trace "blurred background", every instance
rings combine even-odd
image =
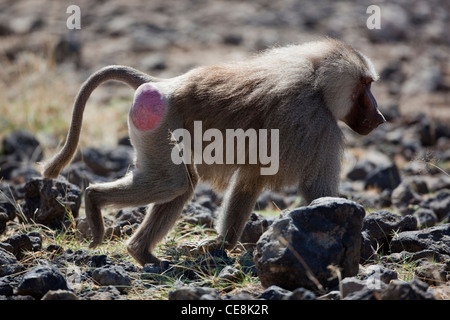
[[[45,148],[54,148],[64,141],[71,115],[73,99],[81,84],[92,72],[108,64],[122,64],[134,67],[158,77],[170,77],[178,75],[196,66],[244,58],[270,47],[302,42],[328,36],[344,40],[371,58],[382,78],[374,86],[374,93],[381,108],[391,121],[416,121],[418,114],[425,114],[427,118],[450,124],[450,2],[446,0],[347,1],[317,0],[313,1],[285,0],[234,1],[230,0],[150,0],[67,1],[47,0],[1,0],[0,5],[0,137],[16,129],[26,129],[37,135]],[[108,83],[97,90],[89,102],[81,144],[98,145],[115,145],[120,138],[126,135],[126,117],[134,93],[124,84]],[[371,14],[366,12],[368,7],[374,4],[380,8],[380,29],[371,30],[366,26]],[[66,10],[71,4],[80,7],[80,29],[69,29],[67,25],[74,12]]]

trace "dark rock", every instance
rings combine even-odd
[[[2,277],[19,272],[23,270],[23,264],[19,263],[15,256],[11,253],[7,251],[0,247],[0,277]]]
[[[387,263],[398,263],[403,264],[406,260],[411,262],[421,260],[432,260],[438,262],[443,262],[449,259],[449,255],[442,254],[436,251],[426,249],[421,251],[413,252],[403,251],[391,253],[390,255],[382,256],[380,260]]]
[[[52,55],[54,59],[57,64],[61,64],[65,62],[72,62],[76,68],[80,68],[82,64],[82,54],[81,50],[82,46],[82,42],[80,41],[80,37],[74,36],[78,33],[69,33],[69,36],[60,36],[58,40],[53,49],[53,55]]]
[[[117,259],[115,262],[117,266],[119,266],[123,268],[126,272],[130,273],[130,272],[134,273],[139,272],[141,268],[139,267],[138,267],[131,262],[123,259]],[[107,259],[107,263],[110,263],[110,261],[111,260]],[[162,262],[160,264],[164,265],[164,261],[160,261]]]
[[[391,248],[392,252],[397,252],[406,251],[414,253],[426,250],[439,253],[450,257],[450,223],[440,225],[416,231],[406,231],[398,233],[398,235],[391,240]]]
[[[450,189],[444,189],[439,192],[429,199],[421,203],[421,207],[430,208],[436,214],[439,221],[441,221],[450,216]]]
[[[204,196],[200,195],[194,199],[196,203],[208,209],[212,212],[214,216],[216,216],[215,211],[217,210],[218,206],[217,202],[216,202],[208,196]]]
[[[344,278],[340,283],[340,287],[342,291],[343,298],[346,300],[379,300],[379,295],[378,293],[386,289],[388,283],[393,280],[397,280],[397,274],[395,271],[376,265],[372,265],[363,271],[359,278],[354,277]]]
[[[12,155],[4,158],[0,163],[2,169],[0,173],[0,177],[11,182],[15,184],[22,184],[30,179],[35,178],[40,176],[33,166],[33,162],[21,162],[17,160],[16,161]],[[16,200],[18,198],[13,198]]]
[[[242,280],[244,276],[244,274],[239,270],[232,266],[225,266],[220,272],[218,276],[218,278],[224,280],[232,282],[236,282]]]
[[[7,219],[10,220],[14,220],[14,219],[16,216],[16,212],[17,212],[16,208],[12,203],[8,201],[9,202],[0,202],[0,213],[4,213],[7,215]],[[14,196],[9,196],[10,198],[14,198]]]
[[[246,250],[253,250],[257,242],[261,236],[268,228],[271,223],[272,222],[255,213],[252,213],[246,225],[240,238],[239,242],[243,244]]]
[[[391,190],[385,190],[381,192],[352,192],[348,193],[348,198],[360,204],[364,207],[375,208],[380,208],[390,207],[392,203],[391,202]]]
[[[20,259],[23,257],[24,251],[31,251],[33,250],[33,246],[31,240],[28,235],[24,234],[18,234],[12,236],[3,242],[10,244],[12,248],[12,253],[18,258],[16,259]]]
[[[225,250],[218,249],[214,249],[209,252],[205,255],[200,256],[195,263],[200,266],[201,269],[205,272],[209,272],[213,269],[217,268],[221,268],[228,265],[232,265],[235,261],[235,259],[228,256]]]
[[[105,255],[94,255],[96,256],[92,256],[87,263],[88,267],[99,268],[104,266],[108,266],[114,264],[111,258],[110,258]]]
[[[9,219],[7,214],[4,212],[0,212],[0,234],[4,233],[6,230],[6,223],[7,223]]]
[[[384,251],[389,249],[389,246],[395,232],[408,231],[417,229],[417,221],[414,217],[409,215],[404,217],[394,214],[388,211],[376,211],[364,217],[362,231],[367,233],[371,241],[372,248],[376,248],[380,247]]]
[[[50,266],[43,265],[34,268],[26,273],[23,278],[19,285],[17,290],[18,294],[23,295],[30,295],[37,299],[41,298],[50,290],[55,290],[59,289],[68,290],[68,288],[66,280],[59,270],[57,268]]]
[[[387,284],[383,282],[378,282],[375,286],[367,280],[363,281],[353,278],[345,278],[341,283],[344,294],[344,300],[434,300],[434,295],[427,291],[429,285],[415,278],[411,282],[406,282],[397,279],[393,279]]]
[[[149,263],[145,264],[141,271],[141,279],[158,281],[159,282],[163,282],[167,281],[167,274],[175,271],[169,262],[164,260],[159,263]],[[187,275],[187,278],[192,279],[190,278],[195,278],[194,272],[191,272],[191,270],[187,270],[184,275]]]
[[[341,298],[341,296],[340,291],[334,290],[323,295],[318,297],[317,300],[340,300]]]
[[[145,264],[141,271],[141,278],[144,279],[150,280],[151,279],[156,275],[160,274],[164,271],[160,264],[161,263],[149,263]]]
[[[32,134],[27,131],[23,130],[19,130],[14,132],[13,132],[5,137],[2,142],[3,148],[3,153],[8,156],[13,156],[8,159],[13,160],[21,162],[25,162],[29,161],[34,162],[43,160],[43,152],[38,141]]]
[[[423,177],[426,181],[429,192],[434,193],[434,192],[438,192],[443,189],[450,189],[450,176],[446,174],[441,174],[439,175],[429,176],[425,176]]]
[[[55,255],[59,255],[64,253],[64,248],[62,246],[55,244],[50,244],[46,249],[47,252],[50,252],[54,254]]]
[[[188,286],[190,287],[184,287],[176,290],[169,293],[168,299],[171,300],[200,300],[204,295],[208,295],[220,299],[220,296],[216,290],[212,288],[206,287],[192,287]]]
[[[54,228],[60,228],[68,218],[68,211],[70,211],[73,217],[76,218],[81,204],[81,192],[78,187],[63,180],[50,180],[39,178],[35,178],[25,184],[25,199],[21,204],[22,210],[26,218],[41,224]]]
[[[402,215],[406,215],[414,213],[415,209],[414,210],[414,205],[421,203],[422,199],[419,194],[413,191],[412,187],[409,183],[404,181],[397,186],[393,191],[391,196],[392,200],[392,204],[399,210]]]
[[[136,223],[139,224],[141,223],[145,216],[147,207],[143,206],[145,207],[133,208],[125,208],[118,211],[115,217],[115,222],[122,222],[127,223],[130,225],[132,225]]]
[[[199,183],[196,188],[195,191],[194,199],[198,199],[194,202],[201,204],[209,209],[214,212],[217,207],[221,205],[221,200],[222,202],[223,195],[215,193],[208,184]],[[204,203],[207,202],[208,204]]]
[[[41,300],[79,300],[79,299],[72,291],[59,289],[57,290],[51,290],[46,293],[42,298]]]
[[[361,280],[354,277],[349,277],[342,279],[343,280],[339,284],[342,291],[342,297],[344,298],[348,296],[350,294],[355,292],[360,291],[366,288],[366,281]]]
[[[258,275],[257,274],[256,266],[255,265],[253,251],[246,251],[237,257],[237,261],[240,265],[241,269],[244,273],[250,273],[254,276]]]
[[[445,283],[450,280],[450,261],[447,261],[447,263],[439,263],[431,262],[426,260],[419,262],[419,266],[415,269],[415,277],[425,282],[430,285],[438,286]]]
[[[115,237],[120,237],[123,235],[122,231],[127,232],[121,229],[126,228],[130,225],[128,223],[121,221],[114,223],[109,217],[104,217],[105,236],[104,234],[105,239],[111,239]],[[91,239],[91,231],[86,217],[79,217],[75,219],[77,235],[78,239]]]
[[[436,214],[435,214],[433,210],[425,208],[419,208],[414,214],[415,218],[416,216],[419,224],[421,228],[424,228],[431,227],[438,223],[438,219]]]
[[[4,278],[0,278],[0,296],[12,296],[13,294],[13,288],[10,283],[10,281],[6,278],[8,277],[2,277]],[[0,255],[0,259],[1,261],[1,257]],[[0,273],[0,277],[2,276]]]
[[[419,122],[417,126],[418,135],[419,135],[422,146],[427,147],[434,145],[436,141],[436,137],[434,129],[434,125],[431,124],[432,120],[430,120],[427,116],[424,116],[420,117]]]
[[[102,176],[108,176],[110,175],[115,178],[122,176],[128,171],[134,160],[134,149],[128,146],[120,145],[113,149],[85,148],[78,154],[74,158],[74,162],[82,161],[91,169],[94,174]]]
[[[236,294],[226,294],[223,298],[222,300],[253,300],[254,298],[250,293],[246,292],[240,292]],[[207,300],[204,298],[210,297],[209,301],[210,300],[219,300],[217,297],[205,295],[200,299],[205,300]]]
[[[33,252],[34,251],[38,251],[42,249],[42,235],[38,232],[31,232],[27,234],[27,235],[31,242]]]
[[[372,289],[365,286],[360,290],[354,291],[349,293],[343,300],[359,300],[357,301],[364,300],[379,300],[379,295],[377,290]]]
[[[255,205],[255,210],[262,210],[268,208],[272,209],[273,210],[283,210],[287,208],[287,204],[284,197],[277,193],[272,191],[263,191],[259,197]]]
[[[214,212],[198,203],[194,202],[189,202],[186,207],[182,211],[182,216],[185,221],[191,224],[198,225],[205,225],[206,227],[213,228],[215,220]]]
[[[92,276],[94,280],[98,283],[103,286],[107,286],[111,285],[116,287],[119,291],[123,292],[126,288],[127,290],[131,285],[131,280],[126,272],[122,267],[113,265],[107,265],[96,269],[92,272]]]
[[[365,189],[375,188],[382,190],[393,190],[400,184],[401,180],[399,172],[397,167],[394,162],[393,164],[380,166],[377,167],[369,173],[365,180]]]
[[[316,300],[316,297],[314,293],[304,288],[298,288],[296,289],[287,295],[282,298],[282,300]]]
[[[1,248],[6,251],[12,254],[13,254],[14,249],[13,248],[9,243],[4,242],[0,242],[0,248]]]
[[[122,300],[123,298],[120,292],[116,287],[112,286],[105,286],[107,287],[102,287],[98,290],[94,291],[90,291],[86,293],[81,293],[80,298],[88,300]]]
[[[79,162],[75,162],[66,167],[61,173],[61,175],[67,177],[68,182],[77,186],[83,190],[87,188],[90,184],[95,183],[108,182],[106,181],[112,180],[105,177],[101,176],[94,173],[92,171],[85,163]]]
[[[427,292],[428,286],[427,284],[417,279],[413,279],[413,280],[409,282],[405,282],[400,280],[394,280],[390,282],[386,289],[381,292],[380,295],[381,300],[435,300],[433,294]]]
[[[285,297],[292,293],[290,291],[282,288],[276,285],[270,285],[259,297],[260,299],[271,300],[281,300]]]
[[[140,62],[141,65],[143,70],[153,71],[157,71],[166,69],[167,65],[167,60],[165,55],[161,53],[151,53],[143,58]]]
[[[427,194],[429,193],[429,189],[425,178],[421,176],[412,176],[414,177],[409,177],[407,180],[409,183],[413,191],[419,194]]]
[[[371,265],[366,268],[364,273],[361,275],[361,279],[366,281],[366,283],[370,283],[372,287],[377,283],[375,282],[380,281],[386,284],[390,284],[390,281],[398,279],[398,273],[393,270],[384,267],[379,265]]]
[[[364,230],[361,234],[361,252],[360,257],[361,263],[366,263],[372,261],[374,261],[377,257],[377,253],[375,249],[372,245],[370,235],[365,231]]]
[[[56,259],[56,262],[61,263],[73,263],[77,266],[81,266],[86,265],[91,258],[92,255],[87,251],[85,250],[78,250],[74,252],[70,249],[68,249],[61,255]]]
[[[224,44],[237,46],[241,44],[243,40],[243,36],[240,34],[232,33],[228,33],[223,36],[223,42]]]
[[[294,289],[301,287],[312,290],[317,290],[320,285],[324,287],[332,287],[337,285],[338,281],[327,266],[332,265],[341,268],[341,272],[344,277],[357,275],[360,257],[362,220],[365,214],[364,208],[349,200],[337,198],[321,198],[312,202],[308,207],[304,207],[293,210],[274,222],[258,241],[255,254],[255,262],[259,277],[263,286],[277,285],[286,289]]]
[[[361,180],[365,180],[369,173],[376,167],[375,164],[368,160],[364,161],[361,161],[357,162],[353,168],[347,173],[347,178],[354,181]]]

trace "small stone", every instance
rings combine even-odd
[[[351,293],[362,290],[366,287],[366,282],[362,280],[357,279],[354,277],[348,277],[343,279],[340,283],[340,285],[342,289],[343,299]]]
[[[259,296],[260,299],[271,300],[281,300],[291,294],[291,291],[287,290],[275,285],[273,285],[269,287]]]
[[[51,290],[46,293],[42,298],[41,300],[79,300],[79,298],[71,291],[67,290],[63,290],[59,289],[60,290]]]
[[[120,292],[116,287],[112,286],[105,286],[107,287],[102,287],[98,290],[94,291],[90,291],[84,294],[80,294],[82,299],[91,300],[122,300],[123,298]]]
[[[366,232],[371,240],[371,244],[373,248],[381,247],[384,251],[389,249],[390,243],[394,235],[394,232],[408,231],[417,229],[417,222],[416,218],[410,215],[403,217],[399,216],[388,211],[383,210],[374,212],[364,217],[363,222],[362,232]]]
[[[19,272],[23,270],[23,265],[19,263],[16,257],[11,253],[0,247],[0,277],[2,277]]]
[[[436,215],[439,221],[443,221],[445,218],[450,217],[450,189],[444,189],[439,192],[429,199],[421,203],[421,207],[428,208],[432,210]]]
[[[23,278],[19,285],[17,290],[18,294],[23,295],[28,295],[32,296],[36,299],[40,299],[50,290],[55,290],[59,289],[68,290],[68,288],[66,280],[62,274],[57,268],[52,266],[43,265],[34,268],[26,273]]]
[[[399,252],[404,251],[413,252],[413,253],[427,250],[433,252],[444,255],[450,258],[450,223],[440,225],[416,231],[409,231],[401,232],[391,240],[391,248],[392,252]]]
[[[118,266],[111,265],[108,265],[95,269],[92,274],[93,279],[98,283],[103,286],[107,286],[111,285],[116,287],[119,291],[123,292],[123,291],[131,286],[131,280],[126,272],[122,267]]]
[[[8,215],[4,212],[0,212],[0,234],[4,233],[6,230],[6,224],[9,219],[8,220]]]
[[[8,277],[4,277],[0,278],[0,296],[12,296],[13,294],[13,286],[12,288],[10,281],[6,278]],[[0,275],[1,277],[1,273]]]
[[[215,222],[215,218],[214,214],[211,210],[204,206],[196,202],[189,202],[187,206],[182,210],[182,216],[185,221],[191,224],[196,225],[204,225],[211,228],[213,227]]]
[[[288,295],[284,296],[282,300],[316,300],[316,298],[315,294],[311,291],[304,288],[298,288],[296,289],[290,293]]]
[[[255,213],[252,213],[248,221],[245,226],[241,236],[239,242],[243,244],[246,250],[251,251],[253,250],[262,234],[266,231],[270,224],[270,221]]]
[[[438,223],[438,219],[436,214],[435,214],[433,210],[425,208],[419,208],[414,214],[415,218],[416,217],[421,228],[425,228],[434,226]]]
[[[200,300],[203,296],[208,295],[208,298],[215,297],[219,298],[220,300],[220,296],[216,290],[212,288],[206,287],[193,287],[187,286],[189,287],[184,287],[176,290],[169,293],[168,299],[171,300]]]
[[[60,178],[53,180],[41,178],[34,178],[27,182],[24,187],[25,193],[25,199],[21,204],[22,210],[26,218],[41,224],[54,228],[60,228],[64,225],[64,221],[68,220],[67,213],[69,210],[73,218],[77,218],[79,209],[81,205],[81,190],[76,186]]]
[[[242,272],[239,270],[231,266],[225,266],[220,272],[218,276],[219,279],[228,280],[226,281],[236,282],[242,280],[244,276]]]
[[[415,270],[415,277],[431,285],[438,286],[447,282],[450,278],[450,276],[448,280],[446,276],[450,275],[450,261],[446,264],[435,263],[428,261],[421,261],[419,266]]]
[[[43,151],[34,135],[27,131],[23,130],[19,130],[13,132],[5,137],[2,142],[3,146],[3,153],[14,157],[13,159],[17,161],[29,161],[31,160],[35,162],[43,160]]]
[[[376,168],[366,177],[365,184],[365,189],[375,188],[382,190],[393,190],[400,184],[401,180],[399,172],[397,167],[394,162],[390,165],[380,166]]]
[[[388,285],[386,289],[381,292],[380,296],[381,300],[435,300],[433,294],[427,292],[428,286],[427,284],[417,279],[414,279],[409,282],[405,282],[400,280],[394,280]]]
[[[402,182],[401,184],[394,189],[391,196],[392,200],[392,204],[399,210],[402,215],[406,215],[411,214],[415,211],[414,205],[421,203],[422,199],[418,193],[414,192],[410,184],[406,182]]]
[[[393,270],[386,268],[383,267],[379,265],[369,265],[365,270],[364,274],[362,274],[361,279],[371,283],[375,284],[376,281],[380,281],[386,284],[390,283],[390,281],[398,279],[398,273]]]
[[[7,243],[12,246],[12,253],[20,260],[24,255],[24,251],[31,251],[33,250],[33,246],[31,240],[28,235],[24,234],[18,234],[12,236],[6,240],[4,241]]]

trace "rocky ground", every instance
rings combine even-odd
[[[366,26],[368,4],[363,1],[268,1],[246,2],[224,1],[133,1],[98,2],[73,1],[82,11],[81,30],[66,30],[66,4],[52,1],[5,1],[0,4],[1,109],[0,204],[0,298],[5,299],[392,299],[450,299],[450,67],[449,4],[445,1],[407,1],[381,2],[381,30],[369,30]],[[308,40],[327,35],[346,40],[373,59],[382,79],[374,85],[374,94],[388,122],[366,137],[359,137],[342,125],[348,144],[342,176],[341,195],[349,200],[327,199],[298,209],[298,198],[293,188],[262,194],[248,223],[241,247],[231,251],[218,250],[209,254],[193,253],[186,244],[214,234],[212,229],[222,197],[203,185],[198,188],[195,199],[186,207],[176,229],[157,250],[169,263],[140,267],[127,255],[123,243],[143,219],[145,207],[106,212],[108,240],[97,250],[88,249],[89,232],[84,218],[83,191],[89,183],[113,180],[129,171],[133,155],[123,127],[126,118],[112,119],[105,115],[116,112],[102,104],[116,105],[132,97],[129,88],[106,84],[92,100],[79,153],[58,181],[42,181],[34,163],[53,151],[65,135],[73,97],[86,76],[101,66],[114,63],[129,65],[162,77],[177,75],[197,65],[241,58],[271,46]],[[320,222],[303,228],[311,212]],[[280,233],[291,239],[309,239],[286,244],[279,238]],[[292,247],[282,254],[274,248]],[[352,216],[351,224],[341,216]],[[327,251],[327,255],[310,254]]]

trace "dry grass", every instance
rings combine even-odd
[[[1,78],[0,85],[0,115],[0,139],[13,130],[25,129],[37,135],[44,149],[53,152],[56,147],[64,142],[70,122],[74,100],[79,88],[88,75],[82,78],[78,78],[77,73],[68,66],[55,67],[52,62],[31,53],[22,53],[14,64],[8,64],[0,74]],[[120,85],[112,85],[99,87],[93,94],[86,107],[80,143],[83,146],[113,146],[117,144],[117,140],[127,134],[126,118],[133,96],[133,92],[124,90],[125,94],[115,94]]]

